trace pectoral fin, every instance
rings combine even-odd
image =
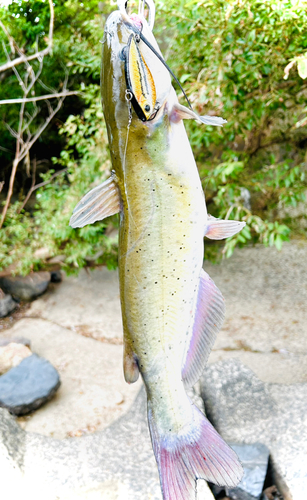
[[[193,386],[199,379],[204,369],[218,332],[222,325],[225,313],[224,299],[220,291],[206,272],[202,270],[200,275],[197,300],[195,308],[194,324],[187,342],[182,371],[182,375],[183,381],[187,387]]]
[[[207,125],[218,126],[222,126],[226,123],[228,121],[220,117],[212,116],[204,115],[206,116],[201,116],[197,115],[194,111],[186,107],[179,104],[180,103],[175,103],[172,110],[171,115],[171,120],[176,122],[182,119],[191,119],[195,120],[199,123],[202,123]]]
[[[118,186],[113,175],[104,182],[87,193],[81,200],[74,209],[73,214],[70,220],[70,226],[74,228],[81,227],[95,222],[117,213],[121,210],[120,193]]]
[[[233,220],[228,220],[218,219],[208,214],[208,218],[207,223],[205,230],[204,236],[210,239],[217,240],[225,239],[234,235],[241,231],[246,224],[245,222]]]

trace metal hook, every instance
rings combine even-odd
[[[117,0],[117,4],[122,16],[123,20],[126,22],[130,23],[130,19],[126,11],[127,3],[129,3],[125,0]]]
[[[138,15],[144,17],[145,0],[139,0]]]
[[[155,5],[153,0],[145,0],[145,2],[148,8],[149,13],[148,22],[149,27],[152,32],[154,26],[155,20]]]
[[[128,89],[126,89],[125,92],[125,98],[127,102],[128,108],[128,121],[127,130],[129,131],[130,126],[132,121],[132,110],[131,101],[133,97],[133,96],[132,92]]]

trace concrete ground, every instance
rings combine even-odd
[[[102,267],[91,271],[82,270],[78,277],[64,277],[63,282],[52,286],[42,297],[32,303],[29,309],[25,310],[25,316],[14,324],[12,328],[0,332],[0,337],[17,336],[29,337],[33,351],[49,360],[59,371],[62,381],[62,385],[55,398],[32,415],[18,419],[20,424],[25,430],[59,438],[79,436],[103,429],[125,412],[132,403],[140,387],[140,381],[130,386],[125,383],[122,372],[122,330],[117,272]],[[298,241],[284,245],[281,252],[260,246],[236,251],[233,257],[219,265],[205,264],[205,268],[224,295],[226,304],[226,319],[209,359],[209,363],[232,357],[238,358],[249,367],[265,382],[290,384],[307,380],[307,243]]]

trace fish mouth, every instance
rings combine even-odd
[[[127,95],[138,118],[144,122],[149,122],[160,116],[159,112],[165,103],[171,89],[171,80],[168,72],[162,62],[163,58],[152,31],[154,20],[154,5],[152,0],[140,0],[139,10],[138,14],[127,15],[126,2],[122,0],[117,0],[118,9],[110,15],[106,23],[104,41],[110,51],[110,62],[116,70],[119,80],[121,77],[119,72],[122,67],[125,80],[125,93],[121,94],[127,101]],[[145,3],[151,16],[148,23],[144,15],[144,9]]]
[[[131,28],[134,34],[130,36],[127,45],[122,52],[122,57],[125,61],[125,73],[128,93],[132,96],[130,100],[137,115],[142,121],[151,121],[156,117],[161,107],[162,100],[155,97],[160,95],[155,86],[158,82],[152,69],[157,66],[157,60],[162,63],[175,80],[180,88],[191,110],[192,106],[180,82],[165,61],[160,51],[152,34],[155,14],[155,8],[153,0],[139,0],[139,10],[138,15],[134,14],[129,16],[126,10],[129,1],[121,0],[117,0],[120,14],[124,23]],[[149,24],[145,21],[144,12],[145,3],[149,11]],[[147,53],[145,58],[144,48]],[[148,54],[148,49],[153,53]],[[165,81],[169,82],[169,77]],[[154,61],[152,56],[157,59]]]
[[[139,119],[144,122],[153,120],[156,116],[160,108],[160,104],[156,101],[156,88],[153,76],[145,59],[140,48],[141,35],[144,25],[147,25],[151,32],[154,25],[155,11],[155,7],[152,0],[139,0],[138,14],[132,14],[129,16],[126,10],[128,2],[124,0],[119,0],[117,2],[123,22],[129,24],[133,29],[134,33],[130,35],[127,46],[122,51],[122,56],[125,63],[125,73],[127,88],[126,95],[126,99],[129,99]],[[145,5],[147,5],[149,13],[148,17],[149,23],[145,22]]]

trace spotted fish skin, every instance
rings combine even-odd
[[[72,226],[77,228],[120,210],[119,261],[120,292],[124,333],[124,374],[127,382],[134,383],[141,373],[146,389],[148,402],[148,419],[154,453],[156,458],[164,500],[195,500],[195,479],[203,478],[220,485],[236,486],[244,473],[237,457],[204,416],[191,402],[186,393],[186,388],[193,385],[201,374],[224,315],[224,301],[220,292],[203,269],[203,236],[216,237],[232,234],[241,229],[242,223],[208,218],[203,190],[191,148],[183,124],[183,118],[199,119],[193,112],[180,106],[167,71],[159,60],[142,41],[135,42],[133,20],[129,21],[120,11],[116,11],[107,19],[102,50],[101,93],[114,172],[112,178],[86,195],[77,206],[71,220]],[[159,104],[159,110],[152,120],[140,118],[127,98],[126,62],[122,55],[130,44],[136,60],[142,60],[145,66],[133,75],[136,92],[138,75],[155,88],[155,99]],[[160,54],[159,48],[146,22],[142,18],[142,32]],[[209,124],[220,125],[225,121],[210,116]]]

